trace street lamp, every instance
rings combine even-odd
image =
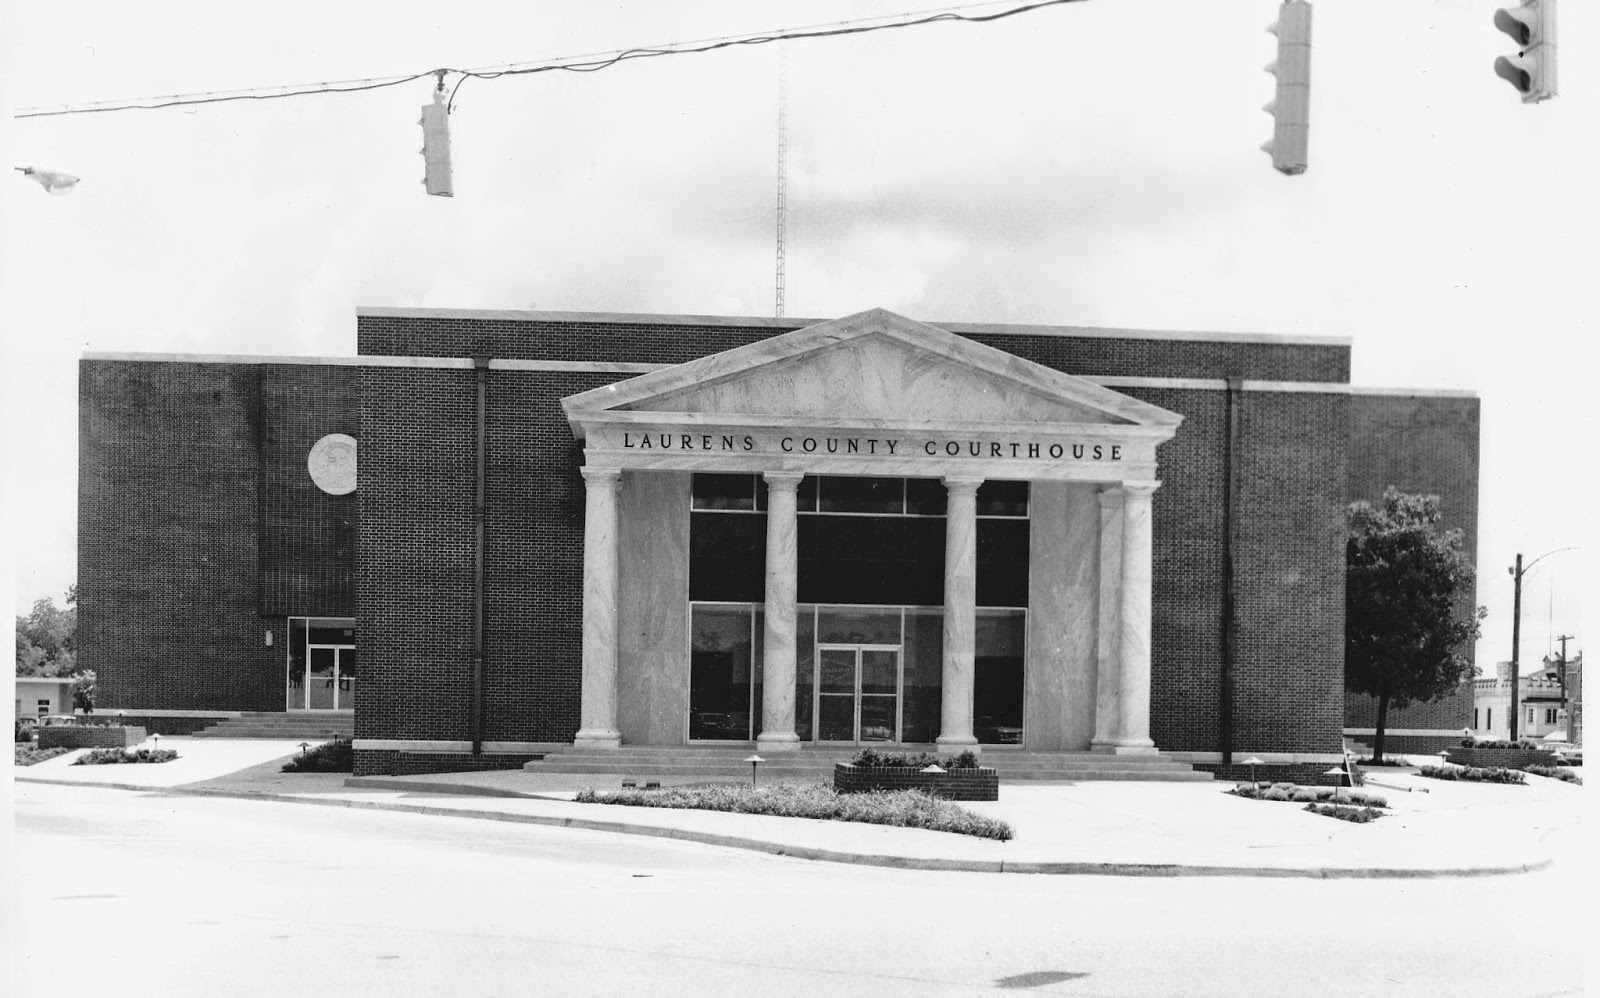
[[[1510,678],[1509,742],[1516,742],[1518,737],[1519,708],[1518,701],[1520,637],[1520,616],[1522,581],[1538,562],[1554,554],[1578,549],[1574,547],[1567,547],[1547,552],[1535,558],[1524,567],[1522,553],[1517,553],[1515,567],[1507,569],[1514,579],[1513,648],[1511,663]]]
[[[750,763],[752,767],[752,787],[756,786],[756,774],[758,765],[765,760],[755,753],[743,760]]]
[[[1248,759],[1244,760],[1243,764],[1251,766],[1252,779],[1251,780],[1253,789],[1259,794],[1259,785],[1256,779],[1256,766],[1263,764],[1265,762],[1257,757],[1253,756]]]
[[[59,172],[40,170],[31,167],[15,167],[14,169],[38,183],[48,192],[55,195],[64,195],[70,193],[79,181],[78,177]]]

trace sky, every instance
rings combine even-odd
[[[1273,0],[1085,0],[982,25],[946,24],[788,43],[788,316],[829,318],[880,306],[925,321],[1007,322],[1352,337],[1355,384],[1474,391],[1482,398],[1479,599],[1488,609],[1478,666],[1511,657],[1512,560],[1555,551],[1524,578],[1522,660],[1537,660],[1563,632],[1583,648],[1582,607],[1594,605],[1593,407],[1588,397],[1593,292],[1600,13],[1570,0],[1561,6],[1559,98],[1527,106],[1491,66],[1513,43],[1491,26],[1496,0],[1322,0],[1314,5],[1309,171],[1288,178],[1258,148],[1271,134]],[[419,117],[433,78],[361,93],[4,121],[0,141],[12,163],[81,176],[72,194],[52,197],[14,171],[0,187],[0,307],[5,385],[6,559],[17,613],[47,595],[59,603],[75,572],[77,361],[85,351],[352,356],[357,305],[773,315],[778,46],[631,61],[604,71],[466,80],[450,115],[455,197],[424,195]],[[365,2],[241,5],[192,2],[25,4],[5,0],[0,99],[10,109],[476,68],[942,8],[915,0],[464,3]]]

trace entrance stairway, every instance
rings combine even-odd
[[[227,719],[196,732],[193,737],[249,739],[253,738],[295,741],[322,741],[337,738],[349,739],[353,737],[353,711],[329,711],[325,712],[244,712],[240,717]]]
[[[751,747],[663,747],[629,746],[608,750],[572,746],[560,749],[523,765],[526,772],[539,773],[631,777],[642,783],[656,779],[669,786],[698,778],[750,777],[751,765],[743,760],[756,751]],[[995,768],[1002,782],[1040,781],[1073,782],[1096,780],[1154,781],[1211,781],[1212,775],[1160,755],[1121,756],[1084,752],[1040,752],[993,749],[980,755],[980,765]],[[848,762],[859,750],[853,746],[839,748],[806,746],[798,751],[765,753],[757,780],[830,780],[835,762]],[[916,747],[887,749],[912,754],[932,748]]]

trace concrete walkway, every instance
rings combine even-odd
[[[1247,800],[1227,794],[1230,782],[1167,784],[1110,782],[1004,784],[998,802],[965,804],[972,810],[1010,823],[1016,838],[1005,843],[946,833],[807,819],[573,803],[572,796],[585,785],[614,790],[617,779],[528,774],[520,771],[352,779],[342,774],[281,774],[281,760],[298,751],[298,744],[166,737],[160,743],[181,753],[178,760],[160,765],[71,766],[75,753],[16,771],[17,782],[61,783],[403,811],[667,837],[810,859],[906,868],[1032,873],[1191,876],[1351,877],[1460,877],[1524,872],[1550,865],[1553,836],[1580,825],[1584,788],[1530,775],[1526,787],[1439,782],[1394,769],[1369,774],[1403,789],[1366,788],[1387,798],[1390,814],[1362,826],[1307,813],[1302,805]]]

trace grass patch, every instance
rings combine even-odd
[[[98,748],[90,751],[75,761],[72,765],[143,764],[164,763],[178,758],[178,753],[172,750],[113,748]]]
[[[1248,784],[1239,784],[1232,790],[1225,792],[1250,799],[1300,803],[1313,803],[1335,800],[1339,802],[1377,808],[1388,807],[1386,798],[1370,792],[1356,789],[1338,788],[1337,798],[1333,787],[1310,787],[1281,782],[1259,787]]]
[[[73,750],[62,747],[39,749],[30,743],[28,744],[15,744],[15,765],[19,767],[30,766],[64,754]]]
[[[1526,781],[1523,772],[1505,768],[1489,768],[1446,766],[1424,766],[1419,769],[1419,775],[1441,780],[1520,785],[1525,785]]]
[[[920,791],[876,791],[843,795],[824,784],[781,784],[759,787],[740,784],[720,784],[660,789],[599,792],[589,788],[579,792],[576,802],[718,811],[855,822],[943,831],[1005,841],[1014,837],[1011,828],[1004,822],[982,816]]]
[[[353,742],[349,739],[338,739],[311,748],[292,758],[281,767],[281,772],[290,773],[321,772],[353,772]]]
[[[1366,807],[1311,803],[1306,805],[1305,810],[1321,815],[1355,823],[1367,823],[1383,816],[1384,812],[1374,807]]]
[[[1525,772],[1562,781],[1582,785],[1582,779],[1569,769],[1552,766],[1530,765],[1522,768]]]

